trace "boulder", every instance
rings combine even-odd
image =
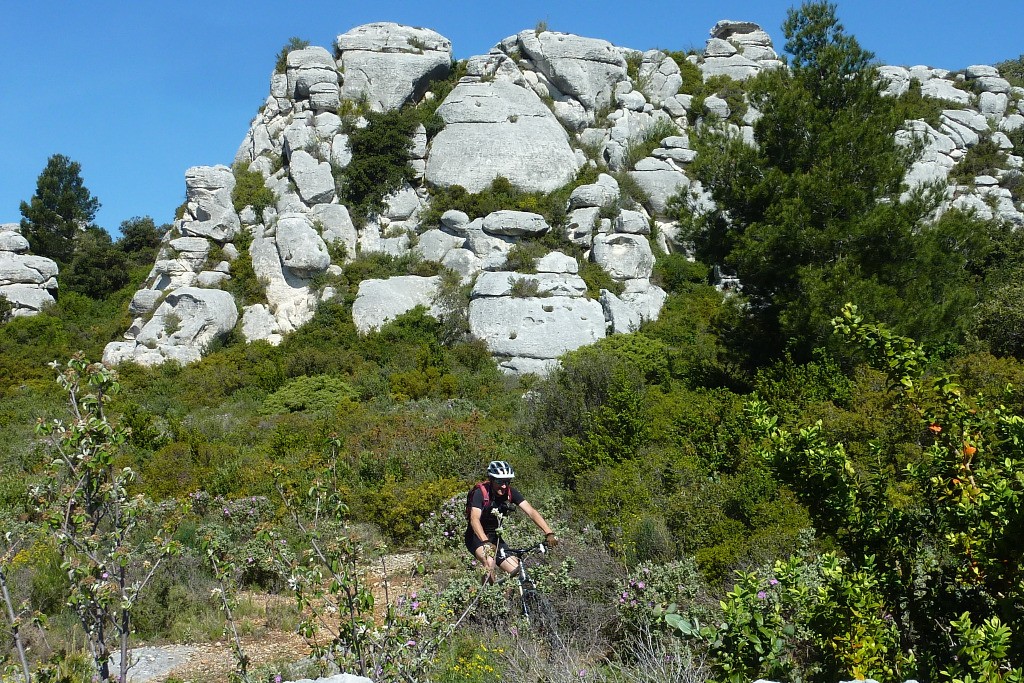
[[[255,235],[249,250],[254,271],[259,281],[266,284],[264,292],[269,306],[275,317],[278,329],[282,334],[293,331],[311,319],[318,301],[317,297],[310,289],[306,278],[284,267],[276,237],[262,232]]]
[[[489,271],[480,274],[472,290],[471,298],[512,296],[518,281],[522,281],[535,290],[539,297],[555,296],[582,297],[587,291],[586,283],[577,274],[561,273],[544,273],[528,274],[511,271]]]
[[[425,306],[436,317],[440,313],[433,303],[436,296],[440,277],[399,276],[382,280],[378,279],[365,280],[360,283],[357,297],[352,307],[353,321],[360,332],[365,333],[379,328],[388,322],[418,306]]]
[[[484,217],[482,225],[483,230],[489,234],[514,237],[537,237],[547,233],[550,229],[543,216],[535,213],[511,210],[500,210],[491,213]]]
[[[262,340],[276,346],[282,342],[284,337],[279,333],[276,319],[267,306],[259,303],[246,307],[243,313],[241,331],[247,342]]]
[[[563,186],[573,178],[580,165],[563,127],[533,91],[506,81],[462,82],[451,91],[436,113],[447,123],[432,141],[426,164],[425,177],[429,183],[445,186],[460,185],[470,192],[479,192],[487,187],[499,176],[505,177],[517,188],[526,191],[550,192]]]
[[[0,251],[4,252],[23,253],[29,250],[29,242],[20,232],[18,224],[6,224],[0,227]]]
[[[660,50],[648,50],[643,56],[639,71],[639,81],[641,90],[646,97],[654,103],[659,104],[676,95],[682,84],[682,79],[679,67],[673,59]]]
[[[744,81],[757,75],[763,68],[762,63],[751,59],[741,54],[734,54],[730,56],[710,56],[703,59],[699,65],[703,80],[706,81],[713,77],[723,75],[739,81]]]
[[[289,52],[286,59],[287,97],[297,101],[310,99],[312,92],[316,86],[322,85],[333,86],[333,91],[335,95],[335,106],[337,106],[338,80],[338,72],[332,56],[324,47],[313,46]]]
[[[56,302],[48,289],[36,285],[13,283],[11,284],[0,284],[0,296],[4,297],[12,307],[11,316],[16,317],[34,315],[47,306]]]
[[[185,174],[187,217],[176,223],[183,234],[208,238],[220,243],[230,241],[237,233],[240,228],[240,220],[234,208],[231,196],[236,182],[231,171],[227,166],[199,166],[188,169]]]
[[[26,284],[35,285],[43,285],[56,278],[58,271],[58,265],[53,260],[41,256],[25,254],[19,254],[9,251],[0,251],[0,285]]]
[[[588,207],[609,207],[614,205],[618,202],[620,194],[618,183],[612,176],[602,173],[596,183],[578,186],[572,192],[569,199],[569,209],[573,210]]]
[[[305,205],[313,205],[331,202],[335,197],[335,185],[330,162],[319,162],[306,151],[299,150],[292,153],[289,163],[289,174],[294,182],[299,195]]]
[[[423,260],[441,262],[450,250],[462,248],[466,241],[465,237],[455,235],[440,229],[430,229],[421,234],[417,243],[413,249]]]
[[[346,258],[351,259],[355,257],[357,250],[358,234],[347,209],[344,205],[334,204],[318,204],[313,207],[309,215],[314,224],[319,223],[321,227],[321,237],[325,244],[338,243],[344,245]]]
[[[686,190],[690,184],[689,178],[669,161],[649,157],[639,161],[629,175],[634,179],[650,200],[650,207],[655,215],[665,215],[669,200],[674,196]]]
[[[114,364],[129,360],[144,365],[156,365],[170,360],[183,364],[197,361],[211,342],[228,334],[237,322],[238,314],[233,297],[226,291],[185,287],[171,292],[139,332],[134,341],[112,342],[104,348],[103,363]]]
[[[941,78],[933,78],[922,82],[922,86],[921,91],[924,96],[936,98],[956,103],[962,105],[970,105],[973,96],[970,92],[956,88],[952,82]]]
[[[330,258],[326,245],[305,214],[299,213],[285,213],[278,217],[276,241],[282,265],[300,276],[308,277],[325,270],[330,263]]]
[[[626,63],[620,51],[607,41],[550,31],[539,32],[528,30],[517,34],[518,44],[521,51],[558,90],[577,99],[590,113],[611,104],[613,89],[616,83],[628,80]]]
[[[625,303],[609,290],[602,289],[600,293],[600,301],[611,332],[615,334],[628,334],[636,331],[642,323],[641,315],[631,306]]]
[[[535,266],[538,273],[560,273],[577,274],[579,270],[579,264],[575,258],[558,251],[552,251],[537,260]]]
[[[649,278],[653,270],[654,256],[647,238],[641,235],[616,233],[607,235],[599,235],[594,238],[591,258],[616,280],[629,280],[641,278]]]
[[[626,210],[622,210],[613,222],[615,232],[644,235],[649,235],[651,232],[650,223],[646,215],[638,211]]]
[[[451,44],[449,40],[429,29],[411,27],[389,22],[379,22],[359,26],[337,37],[336,44],[339,66],[344,74],[344,80],[341,90],[342,99],[357,101],[365,97],[373,111],[385,111],[398,108],[406,103],[420,101],[430,82],[447,76],[451,66]]]
[[[553,360],[565,353],[606,337],[606,323],[601,305],[598,301],[575,297],[553,296],[532,298],[496,297],[482,297],[471,300],[469,307],[469,325],[472,336],[484,341],[492,353],[498,356]]]

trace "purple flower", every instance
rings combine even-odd
[[[408,640],[406,644],[407,647],[412,647],[416,645],[416,641],[414,640]]]
[[[764,591],[758,591],[757,595],[758,599],[762,600],[766,599],[767,595]]]
[[[623,599],[627,599],[629,596],[628,592],[624,590],[621,596]]]
[[[769,585],[773,586],[778,585],[779,581],[777,579],[773,578],[769,580]]]
[[[419,608],[420,604],[418,601],[415,601],[411,603],[411,606],[414,611],[415,610]]]
[[[637,587],[638,589],[643,590],[645,587],[645,582],[641,581],[637,584]]]
[[[274,679],[274,683],[280,683],[282,682],[282,678],[281,675],[277,674],[279,675],[275,675]]]
[[[106,579],[108,579],[110,575],[109,574],[108,572],[103,572],[101,576],[101,578]]]
[[[580,671],[579,669],[578,676],[581,678],[585,677],[586,673],[586,670],[582,669]]]

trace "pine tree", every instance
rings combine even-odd
[[[68,264],[74,255],[76,235],[92,222],[100,206],[99,200],[92,195],[83,183],[80,164],[61,154],[55,154],[49,158],[46,166],[38,177],[36,191],[30,202],[22,202],[19,207],[22,214],[21,227],[33,253],[51,258],[62,264]]]

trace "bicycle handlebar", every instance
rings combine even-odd
[[[545,555],[549,550],[544,540],[534,545],[524,548],[518,549],[509,547],[503,548],[499,546],[498,553],[497,553],[499,561],[502,561],[508,557],[513,556],[520,559],[529,554],[534,552],[538,552]]]

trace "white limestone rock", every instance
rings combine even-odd
[[[558,273],[577,274],[579,270],[579,264],[575,258],[558,251],[552,251],[537,260],[535,266],[538,273]]]
[[[455,248],[449,250],[444,256],[441,262],[443,266],[459,274],[463,284],[468,283],[475,275],[481,271],[483,267],[483,260],[470,250],[465,248]]]
[[[14,283],[10,284],[0,285],[0,296],[3,296],[12,307],[10,314],[13,317],[20,317],[34,315],[47,306],[54,304],[55,300],[50,290],[36,285]]]
[[[567,238],[573,243],[585,247],[589,247],[592,241],[592,236],[597,230],[600,218],[600,209],[594,206],[572,210],[569,215],[566,227]]]
[[[157,365],[167,361],[173,361],[183,364],[198,361],[211,342],[224,336],[232,330],[237,322],[238,314],[233,297],[226,291],[186,287],[171,292],[139,332],[134,341],[112,342],[105,347],[103,361],[107,364],[115,364],[129,360],[147,366]]]
[[[278,329],[277,320],[266,305],[260,304],[254,304],[245,308],[242,319],[242,333],[247,342],[260,340],[265,341],[275,346],[280,344],[283,338]]]
[[[574,297],[553,296],[530,298],[498,297],[482,297],[471,300],[469,307],[469,322],[471,334],[486,343],[490,351],[497,356],[554,360],[564,353],[595,342],[606,336],[606,323],[601,305],[598,301]]]
[[[279,216],[276,231],[276,242],[282,265],[302,277],[308,277],[325,270],[330,263],[330,257],[323,239],[316,231],[306,214],[298,213],[286,213]]]
[[[354,259],[357,251],[358,234],[347,209],[344,205],[334,204],[316,204],[310,212],[309,216],[313,223],[322,226],[320,235],[325,244],[338,243],[344,245],[346,258],[348,260]]]
[[[425,178],[430,183],[443,186],[460,185],[471,193],[486,189],[500,174],[521,190],[549,192],[563,186],[573,178],[580,165],[565,131],[551,112],[533,91],[504,81],[480,82],[464,82],[454,88],[436,112],[447,124],[432,141],[426,165]]]
[[[642,212],[630,210],[622,210],[615,218],[613,222],[614,231],[618,233],[623,233],[643,235],[647,235],[651,234],[650,223],[647,216]]]
[[[289,174],[295,184],[298,193],[304,204],[313,205],[331,202],[335,197],[335,186],[330,162],[319,162],[306,151],[299,150],[292,153],[289,164]]]
[[[966,106],[971,104],[973,97],[971,93],[955,87],[952,82],[941,78],[934,78],[929,80],[923,81],[921,91],[924,96],[937,98]]]
[[[28,251],[30,246],[28,241],[25,237],[21,235],[20,230],[12,229],[19,224],[6,224],[0,227],[0,251],[16,253],[23,253]]]
[[[642,318],[638,311],[618,298],[615,294],[603,288],[600,293],[600,302],[609,325],[609,332],[616,334],[628,334],[636,331],[642,323]]]
[[[620,297],[621,301],[635,310],[643,321],[653,321],[658,319],[661,310],[667,297],[667,293],[661,288],[650,283],[651,282],[645,277],[626,281],[626,288]]]
[[[591,258],[616,280],[627,280],[649,278],[653,270],[654,256],[647,238],[641,235],[615,233],[607,235],[599,235],[594,238]]]
[[[454,234],[464,237],[468,235],[467,227],[470,223],[470,219],[466,213],[459,210],[450,209],[444,212],[440,219],[441,225],[448,229]]]
[[[198,166],[188,169],[185,174],[186,186],[186,212],[188,217],[177,223],[182,233],[187,236],[205,237],[220,243],[231,240],[237,233],[240,228],[240,221],[232,203],[231,194],[235,186],[235,180],[231,170],[226,166]]]
[[[512,237],[537,237],[547,233],[550,229],[543,216],[535,213],[511,210],[500,210],[491,213],[484,217],[482,225],[483,230],[489,234]]]
[[[43,285],[54,279],[58,274],[58,266],[53,260],[41,256],[25,254],[19,254],[9,251],[0,251],[0,285],[24,284]]]
[[[465,237],[452,234],[442,229],[430,229],[420,235],[417,243],[413,249],[423,260],[441,262],[451,249],[461,249],[466,241]]]
[[[406,184],[404,187],[389,195],[384,198],[385,206],[384,216],[392,221],[406,221],[417,215],[423,206],[423,202],[414,189]]]
[[[689,178],[669,161],[648,157],[638,162],[633,171],[628,172],[650,199],[650,207],[655,215],[660,216],[665,215],[669,200],[674,196],[686,190],[690,185]]]
[[[536,286],[537,295],[542,297],[551,296],[580,297],[585,295],[587,288],[586,284],[577,274],[540,272],[535,274],[521,273],[513,271],[490,271],[481,273],[477,279],[471,294],[471,298],[512,296],[513,289],[518,281],[524,281],[529,286]]]
[[[644,52],[639,71],[639,81],[643,94],[654,103],[659,104],[676,95],[682,84],[681,72],[675,61],[661,50],[649,50]]]
[[[409,27],[390,22],[377,22],[357,27],[337,37],[336,46],[339,57],[338,64],[344,75],[341,98],[357,102],[364,96],[373,111],[385,111],[398,108],[408,102],[417,102],[423,97],[431,81],[447,77],[451,66],[451,42],[431,29]]]
[[[582,104],[587,111],[592,112],[610,104],[615,83],[628,80],[625,60],[619,50],[607,41],[551,31],[536,32],[528,29],[517,35],[519,49],[533,64],[560,92],[572,96]]]
[[[1008,104],[1008,96],[1004,93],[982,92],[979,97],[979,111],[987,118],[994,121],[998,121],[1005,115]]]
[[[154,309],[160,301],[163,295],[162,291],[154,289],[141,289],[136,292],[129,305],[129,312],[134,318],[148,313]]]
[[[352,308],[353,321],[360,332],[365,333],[379,328],[390,321],[418,306],[423,306],[429,309],[431,315],[438,317],[439,311],[434,304],[440,277],[399,276],[383,280],[377,279],[364,280],[360,284],[357,297]]]
[[[573,210],[588,207],[609,207],[614,205],[619,201],[620,191],[617,181],[610,175],[602,173],[596,183],[578,186],[572,192],[569,199],[569,209]]]
[[[713,77],[724,75],[738,81],[744,81],[757,75],[763,68],[762,63],[748,58],[741,54],[734,54],[730,56],[709,56],[702,60],[699,65],[703,80],[706,81]]]
[[[321,85],[332,86],[336,98],[338,90],[338,75],[336,66],[330,53],[324,47],[313,46],[289,52],[286,59],[286,96],[297,101],[310,99],[313,89]]]

